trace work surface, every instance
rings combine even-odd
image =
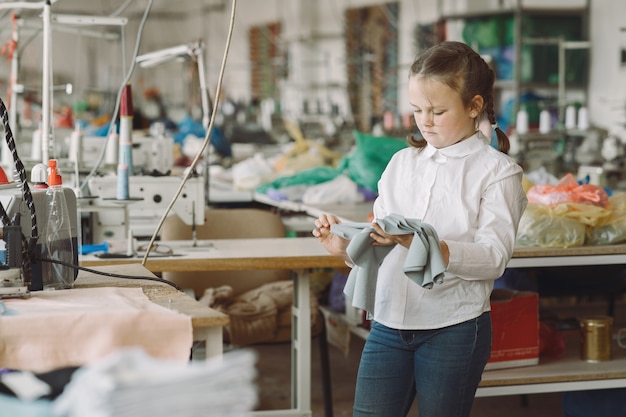
[[[150,256],[144,267],[153,272],[172,271],[238,270],[321,268],[340,268],[345,267],[344,261],[328,254],[315,237],[303,237],[301,238],[269,238],[202,240],[197,241],[194,247],[190,241],[157,242],[160,251],[164,246],[173,250],[175,255],[167,256]],[[601,246],[589,246],[568,248],[518,247],[515,251],[508,267],[530,267],[626,264],[626,244]],[[101,259],[93,255],[81,256],[81,266],[116,265],[142,262],[142,257],[111,259]]]
[[[151,272],[138,263],[125,263],[123,264],[99,266],[95,267],[98,272],[112,274],[107,276],[98,273],[81,270],[74,284],[74,288],[103,287],[140,287],[149,299],[156,304],[181,313],[191,317],[191,321],[194,341],[201,341],[205,343],[205,358],[220,357],[223,353],[223,341],[222,328],[229,324],[229,317],[225,314],[200,303],[193,298],[167,284],[151,280],[139,279],[139,277],[156,278]],[[118,277],[113,275],[125,276],[125,278]]]
[[[127,276],[127,279],[113,276],[107,276],[92,272],[81,270],[74,284],[74,288],[106,287],[140,287],[151,301],[166,308],[180,312],[191,317],[192,327],[197,328],[216,326],[224,326],[230,321],[226,314],[210,308],[198,302],[184,293],[165,283],[142,279],[131,279],[132,276],[154,278],[156,277],[139,264],[130,264],[120,265],[98,266],[97,271],[105,273]]]
[[[192,246],[191,241],[178,241],[158,242],[159,250],[165,246],[174,250],[174,256],[150,256],[144,266],[152,272],[169,271],[235,270],[290,269],[324,267],[345,267],[345,263],[341,259],[329,255],[319,243],[316,238],[255,238],[253,239],[235,239],[201,240],[197,241],[197,246]],[[141,257],[115,259],[101,259],[95,256],[83,256],[80,261],[82,266],[109,265],[136,263],[143,262]]]

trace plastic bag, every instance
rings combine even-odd
[[[552,208],[552,214],[573,219],[587,226],[595,226],[605,221],[611,214],[611,210],[609,209],[589,204],[568,202],[560,204]]]
[[[533,203],[529,203],[526,208],[520,220],[516,242],[519,246],[566,247],[572,247],[583,246],[585,242],[586,230],[586,225],[574,219],[560,215],[556,215],[551,207],[541,204]]]
[[[235,190],[241,191],[252,190],[261,184],[274,178],[275,174],[274,170],[269,162],[260,154],[256,154],[252,157],[233,165],[232,170],[233,186]]]
[[[555,206],[562,203],[580,203],[593,205],[601,207],[608,208],[609,204],[609,197],[606,191],[602,187],[591,184],[579,184],[570,172],[555,185],[545,184],[536,184],[527,191],[528,203],[536,203],[551,206]]]
[[[348,177],[344,175],[340,175],[332,180],[316,185],[308,187],[302,197],[302,202],[306,204],[341,204],[356,203],[364,201],[364,195],[359,192],[357,185]]]
[[[356,146],[355,150],[341,160],[337,169],[341,172],[349,176],[354,182],[363,187],[373,191],[377,192],[378,181],[392,156],[399,150],[407,146],[406,140],[394,137],[378,136],[371,135],[358,131],[354,131]]]
[[[617,193],[610,197],[610,214],[599,223],[587,229],[587,235],[586,242],[590,245],[603,245],[616,244],[626,242],[626,193]]]

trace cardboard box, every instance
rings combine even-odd
[[[491,296],[491,311],[493,334],[493,340],[491,356],[486,366],[485,370],[535,365],[539,363],[539,327],[538,294],[533,292],[502,289],[495,289]]]

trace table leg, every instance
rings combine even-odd
[[[312,417],[311,404],[311,317],[310,294],[310,270],[299,270],[292,273],[292,278],[294,282],[294,288],[292,312],[291,381],[291,390],[292,408],[288,410],[268,410],[256,411],[252,414],[256,417],[308,417]]]
[[[223,354],[223,330],[222,326],[210,326],[212,327],[197,328],[193,330],[193,341],[205,341],[205,359],[221,358]]]
[[[292,310],[292,408],[310,414],[311,406],[311,318],[310,295],[310,270],[301,270],[294,273],[294,302]]]

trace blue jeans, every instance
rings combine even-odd
[[[465,417],[470,415],[476,389],[490,354],[492,335],[490,314],[486,312],[477,318],[455,325],[435,330],[398,330],[389,328],[374,321],[363,350],[357,377],[354,410],[354,416],[399,417],[406,416],[417,394],[419,417]]]

